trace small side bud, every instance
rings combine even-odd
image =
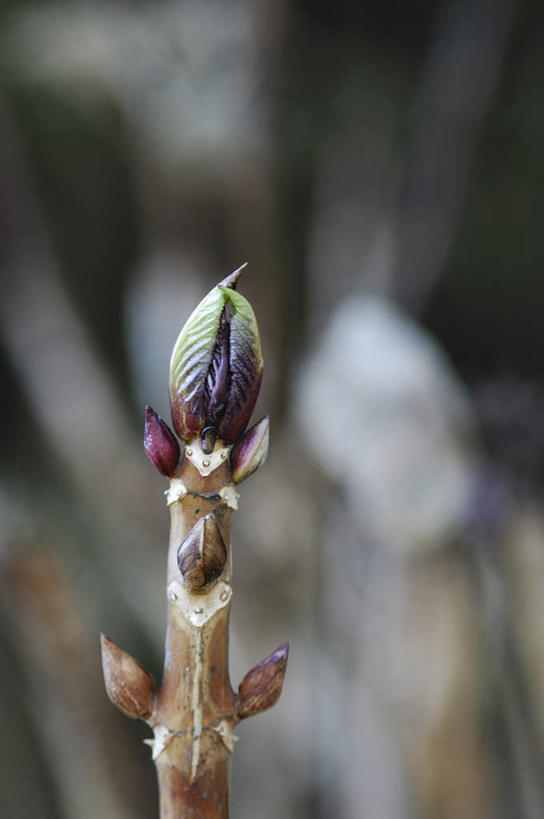
[[[262,712],[275,705],[281,694],[287,666],[289,644],[285,643],[266,659],[247,673],[239,687],[238,712],[240,720]]]
[[[105,635],[101,634],[102,663],[106,692],[111,702],[127,716],[133,718],[147,719],[151,716],[153,705],[154,682],[150,673],[140,664]]]
[[[185,584],[194,589],[201,589],[217,578],[223,572],[227,559],[227,551],[218,525],[212,513],[199,520],[179,546],[177,557],[178,566],[183,577]]]
[[[268,453],[270,421],[268,415],[263,418],[236,441],[231,453],[231,463],[233,482],[241,483],[258,469],[265,461]]]
[[[146,406],[145,411],[144,442],[144,447],[146,454],[161,474],[168,477],[175,471],[180,455],[180,449],[178,441],[166,423],[150,406]]]

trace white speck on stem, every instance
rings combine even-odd
[[[238,503],[239,495],[232,484],[230,484],[225,486],[221,489],[219,494],[224,501],[227,505],[229,507],[235,510],[239,509],[238,508]]]
[[[174,606],[193,626],[200,629],[209,621],[214,614],[222,608],[228,605],[232,596],[232,587],[224,581],[219,581],[205,594],[194,594],[177,580],[172,580],[167,589],[167,594],[170,605]]]
[[[154,727],[154,739],[145,739],[143,742],[151,747],[152,751],[152,759],[156,760],[168,744],[174,733],[165,725],[159,724]]]
[[[228,449],[225,447],[220,447],[208,455],[203,454],[200,443],[195,443],[193,447],[188,447],[184,450],[186,456],[198,470],[201,476],[205,477],[209,475],[225,461],[228,455]]]
[[[195,631],[196,640],[195,651],[195,663],[193,679],[192,701],[193,719],[193,739],[192,756],[191,781],[195,780],[198,764],[200,752],[200,739],[202,728],[202,713],[200,701],[200,681],[202,673],[202,658],[201,654],[202,646],[202,631],[199,629]]]
[[[223,742],[227,748],[231,753],[233,752],[234,744],[239,738],[233,734],[233,726],[228,720],[223,720],[216,726],[212,726],[212,729],[220,735]]]
[[[177,478],[171,479],[169,489],[165,491],[167,502],[167,507],[182,499],[187,492],[187,488],[181,479]]]

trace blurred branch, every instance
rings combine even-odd
[[[121,475],[127,467],[133,466],[137,451],[127,418],[113,386],[93,351],[62,286],[38,205],[35,200],[22,157],[18,150],[7,111],[0,101],[0,180],[4,195],[0,205],[0,221],[4,241],[0,260],[10,284],[5,290],[0,317],[0,328],[4,342],[24,387],[29,404],[72,477],[85,493],[93,495],[96,501],[106,499],[114,487],[122,486]]]
[[[96,666],[96,655],[89,643],[89,626],[80,600],[74,590],[73,578],[69,577],[57,553],[45,543],[37,543],[17,552],[2,569],[0,596],[2,616],[11,627],[10,643],[22,669],[26,704],[47,760],[47,766],[52,773],[65,816],[75,819],[97,816],[112,819],[134,817],[143,795],[142,786],[135,788],[130,779],[130,767],[118,768],[115,763],[118,753],[138,764],[128,737],[122,732],[120,724],[112,723],[107,702],[103,698]]]
[[[412,122],[394,196],[394,284],[401,302],[416,313],[421,311],[442,269],[453,241],[466,190],[471,165],[497,85],[509,39],[520,0],[447,0],[439,14],[431,49],[422,76],[412,115]]]
[[[491,668],[498,690],[507,732],[517,786],[519,790],[520,816],[524,819],[537,819],[544,816],[544,790],[542,786],[542,757],[526,692],[517,647],[513,638],[513,631],[508,608],[508,593],[494,544],[485,535],[475,536],[472,542],[480,587],[483,623],[492,664]]]
[[[0,310],[0,335],[20,380],[30,407],[65,469],[84,505],[89,505],[98,535],[95,540],[98,549],[109,550],[107,563],[121,600],[126,587],[126,572],[121,567],[134,557],[136,543],[142,540],[141,502],[149,493],[151,482],[147,482],[143,459],[126,413],[112,383],[91,346],[62,286],[43,221],[17,145],[8,111],[0,99],[0,185],[4,195],[0,203],[0,225],[4,240],[0,262],[9,285],[5,288]],[[145,614],[142,603],[153,606],[153,599],[141,588],[126,600],[133,616],[144,630],[149,630],[149,621],[160,623],[160,607],[156,604],[156,618]],[[161,568],[154,559],[153,550],[148,548],[137,555],[147,566],[135,578],[135,582],[154,576],[159,588]],[[115,550],[108,549],[115,542]]]

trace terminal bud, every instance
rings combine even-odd
[[[234,289],[240,271],[236,271],[210,291],[193,312],[184,326],[174,346],[170,366],[170,399],[173,424],[178,435],[187,442],[204,433],[203,442],[204,451],[212,449],[215,436],[230,445],[245,430],[257,398],[262,376],[263,362],[256,319],[249,302]]]

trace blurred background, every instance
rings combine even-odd
[[[168,363],[174,340],[191,310],[210,287],[247,259],[241,290],[255,307],[263,339],[265,378],[255,417],[271,413],[272,441],[268,464],[242,487],[241,508],[233,523],[235,574],[230,671],[235,688],[247,670],[288,638],[292,650],[283,698],[272,711],[240,725],[233,763],[232,816],[239,819],[527,819],[544,816],[544,385],[541,365],[544,237],[544,7],[539,0],[396,0],[354,3],[295,0],[156,0],[152,2],[5,2],[0,7],[0,339],[2,460],[0,490],[0,814],[25,819],[143,819],[157,815],[157,792],[144,726],[125,719],[110,705],[103,690],[97,633],[102,630],[161,677],[165,611],[164,584],[168,523],[163,480],[146,459],[141,444],[145,403],[168,418]]]

